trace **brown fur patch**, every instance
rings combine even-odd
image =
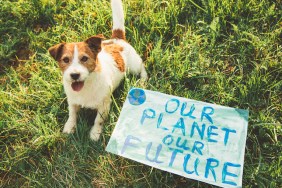
[[[97,57],[95,68],[94,71],[97,72],[101,72],[101,64],[98,59]]]
[[[126,39],[125,34],[126,33],[122,30],[120,29],[116,29],[112,31],[112,37],[111,38],[123,39],[124,41]]]
[[[59,64],[60,69],[64,72],[70,65],[73,58],[74,50],[74,43],[65,43],[62,49],[61,53],[60,58],[57,59],[57,60]],[[69,63],[66,63],[62,60],[65,58],[69,58]]]
[[[97,34],[99,35],[93,36],[89,38],[84,41],[93,52],[94,53],[98,54],[101,50],[101,45],[102,41],[104,38],[105,37],[101,34]]]
[[[57,61],[61,58],[64,45],[65,45],[65,43],[62,43],[55,45],[49,48],[48,50],[51,56]]]
[[[111,45],[115,43],[111,40],[107,41],[103,41],[102,43],[102,47],[105,47],[107,45]]]
[[[88,47],[88,44],[84,42],[80,42],[82,43],[78,43],[77,46],[79,54],[79,60],[81,60],[83,56],[89,57],[87,58],[89,59],[85,62],[81,62],[89,71],[90,72],[101,70],[100,69],[98,65],[97,57],[98,53],[96,53]],[[98,68],[97,70],[95,69]]]
[[[112,44],[110,45],[106,45],[104,46],[104,50],[110,54],[111,54],[115,61],[117,65],[117,67],[121,72],[125,72],[125,64],[123,59],[120,53],[121,53],[122,50],[123,52],[123,47],[120,46],[116,44]]]

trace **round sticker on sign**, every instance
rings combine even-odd
[[[130,91],[128,95],[129,103],[132,105],[137,105],[135,106],[143,104],[146,100],[146,95],[144,90],[136,88],[137,89],[134,89],[130,90]]]

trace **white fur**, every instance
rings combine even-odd
[[[125,31],[124,20],[124,16],[122,4],[121,0],[112,0],[111,3],[112,12],[113,22],[113,30],[118,29],[122,29],[120,30]]]
[[[72,133],[76,127],[77,117],[77,113],[80,107],[95,109],[97,109],[97,115],[93,126],[90,132],[90,138],[96,141],[98,140],[102,131],[102,124],[107,116],[108,115],[111,103],[111,97],[112,93],[118,86],[124,77],[126,72],[121,72],[117,67],[113,57],[102,48],[97,57],[101,66],[101,71],[89,72],[87,68],[81,63],[78,56],[79,52],[76,44],[74,47],[74,53],[72,62],[68,68],[64,71],[63,78],[63,83],[69,106],[69,117],[64,127],[63,132],[66,133]],[[126,70],[134,74],[140,74],[143,80],[147,79],[147,74],[142,60],[133,47],[128,43],[121,39],[111,39],[103,43],[113,43],[117,44],[123,48],[121,55],[125,64]],[[112,0],[113,22],[113,29],[122,29],[124,32],[124,19],[121,1],[119,0]],[[79,73],[80,75],[79,81],[84,81],[84,87],[78,92],[73,90],[71,86],[73,81],[70,74]]]
[[[70,66],[64,72],[63,76],[63,80],[70,83],[73,81],[70,75],[72,73],[80,73],[80,77],[78,81],[82,81],[86,79],[88,77],[89,73],[88,69],[80,63],[78,56],[79,52],[78,51],[77,45],[75,45],[74,48],[74,53],[72,62]]]
[[[69,107],[69,118],[64,128],[63,132],[68,133],[72,133],[76,125],[77,113],[80,107],[95,109],[97,109],[98,113],[93,127],[91,130],[90,135],[91,139],[98,140],[100,135],[102,131],[102,124],[104,120],[107,116],[110,108],[111,100],[111,95],[113,91],[117,88],[124,77],[125,73],[120,71],[116,66],[116,63],[111,55],[103,49],[98,55],[98,59],[101,65],[101,72],[95,72],[89,73],[87,69],[81,64],[77,62],[76,56],[74,53],[74,58],[72,63],[64,73],[63,80],[64,88],[67,96]],[[126,69],[130,72],[136,74],[141,74],[141,79],[147,79],[147,74],[145,70],[144,66],[140,57],[131,45],[124,41],[119,39],[111,39],[112,42],[118,44],[124,48],[121,54],[125,63]],[[84,87],[78,92],[74,91],[71,86],[70,75],[72,73],[80,73],[81,75],[89,75],[85,77],[84,76],[79,80],[84,82]],[[77,48],[74,50],[76,54]],[[104,41],[107,43],[110,41]]]

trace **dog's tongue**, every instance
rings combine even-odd
[[[73,82],[71,85],[73,90],[78,92],[79,91],[83,88],[84,84],[84,82],[80,82],[82,81],[78,82]]]

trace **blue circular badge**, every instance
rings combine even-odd
[[[133,89],[131,90],[130,91],[128,97],[129,101],[131,105],[139,105],[143,104],[146,100],[146,98],[145,91],[141,89]]]

